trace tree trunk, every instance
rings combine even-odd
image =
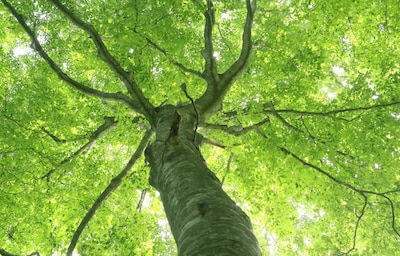
[[[227,255],[232,256],[237,255],[244,256],[261,255],[257,240],[253,234],[250,219],[222,189],[221,183],[213,173],[208,169],[195,141],[199,141],[200,134],[194,135],[194,128],[196,124],[194,114],[186,109],[175,109],[171,107],[167,107],[159,111],[156,132],[156,140],[146,149],[146,157],[151,167],[150,178],[150,184],[159,191],[172,232],[177,244],[179,256],[196,255]]]

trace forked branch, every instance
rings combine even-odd
[[[238,59],[220,76],[217,71],[217,64],[215,60],[213,43],[212,38],[212,32],[215,22],[215,11],[211,0],[207,0],[207,5],[208,9],[204,14],[206,21],[204,32],[205,45],[205,49],[203,52],[203,56],[206,62],[204,73],[208,79],[209,85],[212,84],[217,83],[220,90],[227,91],[232,84],[240,77],[247,68],[249,63],[252,50],[252,26],[256,8],[256,0],[246,0],[247,15],[242,36],[242,46],[240,55]],[[221,83],[219,81],[221,77]]]
[[[256,0],[246,0],[247,13],[245,22],[244,29],[242,36],[242,47],[240,55],[238,59],[233,63],[231,67],[226,70],[222,75],[222,81],[221,86],[224,87],[228,87],[228,88],[220,88],[223,90],[228,90],[231,84],[232,84],[242,75],[244,71],[246,71],[249,64],[252,50],[252,26],[256,9]]]
[[[37,38],[33,30],[27,24],[24,17],[6,0],[1,0],[2,2],[9,10],[23,28],[30,38],[35,49],[43,59],[47,62],[50,67],[58,76],[62,80],[67,83],[72,87],[80,92],[100,98],[121,102],[131,107],[135,107],[136,105],[134,101],[122,93],[121,92],[113,93],[109,93],[97,90],[90,87],[86,86],[70,77],[65,73],[61,69],[53,60],[47,53],[43,48]]]
[[[346,255],[355,249],[356,245],[356,238],[360,220],[364,215],[366,206],[367,206],[368,199],[367,195],[374,195],[382,198],[386,200],[390,206],[391,212],[391,227],[394,233],[400,238],[400,232],[397,230],[395,220],[395,210],[393,202],[390,197],[387,196],[386,192],[382,193],[369,190],[360,189],[350,184],[335,177],[326,171],[315,165],[304,160],[292,152],[287,149],[282,147],[277,147],[283,152],[291,156],[303,165],[311,168],[323,175],[327,177],[334,182],[351,190],[363,197],[364,201],[363,206],[360,213],[357,217],[356,225],[353,236],[353,243],[352,247],[345,253]]]
[[[150,103],[144,96],[142,92],[137,85],[132,74],[133,73],[128,72],[123,69],[118,61],[111,55],[106,46],[97,32],[92,25],[86,23],[78,17],[68,8],[58,0],[51,0],[55,6],[71,20],[75,24],[87,33],[93,41],[96,47],[100,59],[103,60],[120,79],[125,85],[129,93],[135,102],[135,110],[145,115],[147,119],[151,122],[153,118],[153,114],[154,108]]]
[[[206,92],[196,101],[196,103],[201,111],[200,115],[204,121],[210,116],[219,111],[224,98],[227,93],[236,80],[242,75],[249,65],[252,49],[252,26],[256,8],[256,0],[246,0],[246,6],[247,10],[246,19],[242,36],[242,46],[240,55],[236,61],[222,74],[218,74],[217,69],[217,64],[214,57],[214,54],[212,38],[212,30],[215,20],[215,12],[211,0],[207,0],[208,8],[204,15],[205,15],[206,21],[204,32],[205,44],[205,50],[203,51],[203,55],[206,61],[204,75],[208,84]]]
[[[400,238],[400,233],[396,225],[396,219],[394,203],[387,194],[400,193],[400,190],[398,189],[382,192],[376,192],[374,191],[361,189],[354,186],[347,182],[341,180],[335,177],[328,172],[317,166],[301,158],[297,155],[286,148],[277,146],[284,153],[292,157],[299,162],[305,166],[309,167],[321,174],[325,176],[337,184],[345,187],[360,195],[363,199],[363,204],[360,211],[356,216],[356,222],[355,227],[353,232],[352,247],[343,254],[347,255],[354,250],[355,250],[356,246],[357,235],[360,223],[365,213],[366,208],[368,203],[368,195],[374,195],[385,199],[390,207],[391,215],[391,227],[394,233]],[[243,127],[239,126],[235,127],[230,127],[223,125],[216,125],[208,124],[204,125],[204,128],[220,130],[233,135],[238,136],[251,131],[254,131],[258,134],[264,139],[268,139],[268,137],[259,129],[264,123],[270,121],[266,119],[258,123],[248,127]]]

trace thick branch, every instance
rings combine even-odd
[[[226,172],[221,181],[221,186],[223,185],[226,177],[229,173],[230,172],[230,168],[233,158],[234,154],[235,153],[231,152],[227,163]]]
[[[18,256],[20,255],[13,254],[8,252],[3,249],[0,248],[0,255],[3,256]],[[34,252],[32,253],[26,256],[39,256],[41,255],[37,252]]]
[[[228,90],[231,85],[242,75],[244,71],[246,71],[249,64],[252,50],[252,26],[255,13],[256,9],[256,0],[246,0],[247,13],[245,25],[244,26],[244,30],[242,36],[242,47],[240,55],[238,59],[233,63],[231,67],[226,70],[222,75],[222,81],[221,86],[223,86],[222,90]]]
[[[6,0],[1,0],[5,6],[9,9],[12,14],[17,20],[32,40],[33,45],[35,49],[39,54],[48,64],[53,71],[57,74],[59,78],[67,83],[75,89],[83,93],[94,96],[100,98],[121,102],[131,107],[136,108],[136,104],[128,97],[120,92],[116,93],[109,93],[100,91],[86,86],[74,80],[61,70],[61,69],[46,52],[42,47],[37,38],[34,32],[27,24],[23,16],[17,12],[17,10]]]
[[[206,66],[205,73],[208,84],[207,90],[196,102],[200,110],[200,116],[202,117],[203,121],[215,113],[220,110],[223,99],[233,84],[243,73],[247,68],[249,64],[252,50],[252,35],[251,33],[253,20],[256,8],[256,0],[246,0],[247,13],[242,38],[242,49],[239,58],[222,75],[218,75],[217,72],[215,60],[213,56],[212,35],[213,18],[214,11],[210,1],[208,1],[209,5],[209,9],[205,14],[206,18],[205,35],[206,48],[203,54],[206,60]]]
[[[148,130],[142,139],[136,150],[124,168],[117,176],[113,178],[108,186],[104,190],[96,200],[84,217],[73,235],[69,246],[67,252],[66,256],[72,256],[75,247],[82,232],[94,215],[99,208],[104,202],[113,192],[121,183],[123,178],[127,175],[128,171],[132,168],[135,163],[141,156],[154,133],[152,130]]]
[[[8,252],[3,249],[0,248],[0,255],[3,256],[19,256]]]
[[[203,50],[202,54],[205,60],[205,64],[204,75],[205,76],[209,86],[215,86],[219,80],[219,76],[217,70],[217,66],[216,61],[214,55],[214,50],[212,38],[212,34],[213,28],[215,24],[215,10],[213,5],[212,0],[207,0],[207,10],[204,14],[205,17],[204,38],[205,49]]]
[[[109,66],[125,85],[128,91],[135,101],[139,103],[139,105],[135,105],[135,110],[145,115],[148,120],[152,123],[154,107],[150,103],[144,96],[142,92],[138,87],[136,83],[132,74],[126,71],[122,68],[117,60],[110,54],[108,50],[97,31],[96,31],[92,25],[86,23],[75,15],[75,14],[58,0],[51,0],[57,7],[62,12],[75,24],[83,30],[90,35],[90,37],[93,41],[97,49],[99,57]]]

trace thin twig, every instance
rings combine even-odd
[[[235,153],[231,152],[229,157],[227,165],[226,172],[222,179],[221,183],[221,187],[224,184],[225,178],[229,172],[230,170],[231,163],[233,159],[234,154]]]
[[[194,101],[192,97],[188,94],[186,84],[184,83],[182,83],[180,87],[181,89],[184,93],[186,97],[190,100],[195,112],[196,116],[196,125],[194,130],[193,141],[194,142],[196,142],[196,137],[199,124],[200,120],[200,115],[198,111]]]
[[[90,137],[88,142],[86,143],[71,155],[63,159],[59,164],[59,166],[61,166],[69,162],[75,157],[82,153],[87,149],[90,149],[99,138],[101,137],[116,126],[117,122],[114,118],[115,117],[104,117],[104,123],[95,130]],[[56,171],[56,169],[52,169],[40,178],[49,180],[51,175]]]
[[[270,121],[269,117],[265,118],[259,122],[253,125],[245,127],[239,126],[231,126],[219,124],[211,124],[207,123],[202,125],[203,128],[214,130],[220,130],[232,135],[236,136],[240,136],[251,131],[257,131],[258,128],[266,123],[270,122]]]
[[[346,252],[346,256],[347,255],[351,252],[356,248],[356,244],[357,234],[360,222],[365,213],[365,210],[368,203],[368,199],[366,195],[362,194],[362,195],[364,199],[363,207],[362,207],[360,215],[357,216],[356,224],[354,229],[353,236],[353,240],[352,247]]]
[[[141,210],[145,197],[147,192],[146,190],[142,190],[140,198],[138,203],[136,209],[138,212],[141,212]]]
[[[162,48],[150,39],[148,37],[141,35],[146,38],[147,43],[164,55],[166,57],[170,60],[169,61],[180,69],[184,72],[192,74],[204,79],[204,75],[201,72],[188,68],[182,64],[176,61],[171,58],[167,51]]]
[[[400,101],[395,101],[389,103],[379,104],[368,106],[362,107],[358,107],[342,109],[334,110],[323,112],[303,111],[296,110],[292,109],[282,109],[268,110],[264,110],[264,113],[268,114],[269,113],[273,114],[275,112],[279,113],[283,113],[296,114],[304,116],[322,116],[329,117],[336,114],[350,112],[354,112],[366,110],[371,110],[371,109],[387,107],[396,105],[400,105]]]
[[[60,143],[66,143],[66,140],[65,139],[61,139],[57,137],[57,136],[53,134],[45,128],[43,127],[41,127],[41,130],[55,141],[55,142]]]

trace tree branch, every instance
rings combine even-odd
[[[145,197],[147,192],[146,190],[142,190],[140,198],[138,203],[136,209],[138,212],[142,212],[141,211]]]
[[[19,255],[12,254],[8,252],[1,248],[0,249],[0,255],[3,256],[17,256]]]
[[[215,86],[219,80],[219,76],[217,70],[217,64],[214,55],[214,50],[212,38],[212,34],[213,28],[215,24],[215,11],[212,0],[207,0],[207,11],[204,12],[205,20],[204,35],[204,39],[205,49],[201,52],[205,60],[205,68],[203,73],[207,81],[209,86]]]
[[[392,193],[399,193],[400,190],[394,190],[388,191],[381,193],[373,191],[360,189],[331,175],[331,174],[316,166],[312,164],[305,161],[298,156],[287,149],[282,147],[278,147],[283,153],[290,155],[298,161],[304,165],[313,169],[327,177],[331,180],[340,185],[346,187],[362,196],[364,199],[363,207],[362,207],[360,215],[357,216],[356,225],[354,230],[352,246],[345,254],[347,255],[356,248],[356,242],[357,234],[359,226],[361,220],[364,215],[368,200],[367,194],[379,196],[387,200],[389,205],[391,209],[391,228],[400,238],[400,234],[396,227],[395,218],[395,210],[394,205],[391,199],[386,195]],[[262,133],[259,129],[260,126],[269,121],[268,117],[260,122],[249,127],[233,126],[230,127],[226,125],[212,124],[206,124],[202,127],[209,129],[221,130],[227,133],[235,136],[239,136],[245,133],[252,131],[256,131],[262,138],[267,139],[264,133]],[[293,127],[283,119],[280,121],[284,121],[290,126],[288,127],[297,131],[302,131],[297,128]]]
[[[205,137],[203,137],[202,142],[201,140],[202,144],[206,144],[221,148],[222,149],[226,148],[227,147],[211,139],[209,139]]]
[[[46,52],[41,45],[36,36],[34,32],[27,24],[23,16],[17,12],[17,10],[6,0],[1,0],[4,5],[9,9],[12,14],[23,28],[31,39],[35,49],[43,59],[47,62],[50,67],[58,76],[62,80],[67,83],[75,89],[83,93],[94,96],[100,98],[121,102],[133,108],[137,108],[136,104],[128,97],[121,92],[113,93],[109,93],[100,91],[86,86],[74,80],[61,70],[61,69]]]
[[[234,154],[235,153],[231,152],[227,163],[226,172],[221,181],[221,186],[223,185],[226,177],[230,171],[230,167],[233,159]]]
[[[339,109],[322,112],[306,111],[302,111],[294,109],[276,109],[273,102],[263,103],[263,111],[257,113],[269,114],[276,115],[280,113],[283,114],[295,114],[301,116],[318,116],[330,118],[343,121],[349,122],[353,121],[362,115],[356,115],[358,116],[350,119],[348,119],[334,116],[337,114],[343,113],[354,112],[365,111],[375,109],[387,107],[398,105],[400,105],[400,101],[394,101],[394,102],[365,106],[350,108]],[[230,117],[238,115],[237,109],[232,111],[224,112],[226,117]],[[249,111],[249,107],[241,110],[241,112],[246,113]]]
[[[56,136],[47,130],[46,128],[42,127],[41,126],[41,130],[55,141],[55,142],[60,143],[66,143],[66,140],[65,139],[61,139]]]
[[[256,11],[256,0],[246,0],[247,13],[242,38],[242,49],[239,58],[221,75],[217,74],[217,66],[213,56],[212,33],[214,10],[211,1],[207,1],[208,5],[208,10],[205,12],[206,22],[204,35],[205,39],[205,48],[203,55],[206,61],[206,65],[204,73],[208,84],[206,91],[196,102],[200,110],[200,116],[202,117],[203,121],[221,109],[222,101],[229,90],[234,83],[243,73],[247,68],[249,64],[252,48],[252,35],[251,35],[253,19]]]
[[[127,174],[129,170],[133,167],[136,162],[141,156],[154,133],[152,130],[148,130],[142,139],[137,148],[126,165],[123,169],[117,176],[113,178],[109,184],[99,196],[81,221],[79,225],[74,233],[67,251],[67,256],[72,256],[73,251],[78,241],[80,236],[84,229],[95,214],[99,208],[104,202],[122,182],[122,180]]]
[[[268,114],[279,113],[285,113],[296,114],[304,116],[321,116],[330,117],[333,115],[341,113],[351,112],[355,112],[360,111],[369,110],[377,108],[382,108],[396,105],[400,105],[400,101],[395,101],[393,102],[373,105],[362,107],[358,107],[343,109],[334,110],[323,112],[302,111],[291,109],[282,109],[264,110],[264,113]]]
[[[219,124],[209,124],[207,123],[201,126],[204,128],[214,130],[220,130],[232,135],[236,136],[240,136],[251,131],[256,131],[258,128],[266,123],[270,122],[269,116],[261,121],[253,125],[245,127],[239,126],[231,126]]]
[[[135,106],[135,110],[145,115],[148,120],[152,123],[154,108],[150,103],[147,98],[145,98],[142,92],[137,85],[132,74],[132,73],[126,71],[122,68],[117,60],[110,54],[108,50],[97,31],[96,31],[92,25],[86,23],[75,15],[75,14],[58,0],[51,0],[55,6],[71,20],[75,24],[83,30],[88,34],[94,43],[98,52],[99,58],[105,62],[113,71],[120,79],[125,85],[129,93],[135,101],[140,104]]]
[[[188,68],[182,64],[176,61],[171,58],[167,51],[162,48],[150,39],[147,37],[143,35],[140,36],[142,36],[146,39],[147,43],[153,47],[161,53],[166,57],[167,57],[169,61],[170,61],[176,66],[184,72],[192,74],[197,76],[203,79],[205,79],[205,77],[201,72]]]
[[[333,176],[329,173],[319,167],[307,162],[292,152],[287,149],[282,147],[277,147],[283,152],[291,156],[299,162],[306,166],[311,168],[322,174],[327,177],[331,180],[340,185],[346,187],[362,196],[364,199],[364,203],[361,214],[357,218],[356,226],[354,231],[353,246],[346,254],[350,253],[355,248],[355,244],[356,236],[360,221],[364,213],[366,207],[367,201],[367,194],[374,195],[384,198],[389,204],[391,211],[391,228],[400,239],[400,234],[396,227],[395,218],[395,210],[394,205],[391,199],[385,194],[386,192],[382,193],[368,190],[359,189],[352,185]]]
[[[62,160],[59,164],[60,166],[65,164],[72,160],[73,158],[77,156],[83,152],[87,149],[89,150],[97,140],[109,131],[116,126],[117,122],[114,118],[115,117],[104,117],[104,123],[95,130],[90,137],[88,142],[81,147],[71,155]],[[56,171],[56,169],[52,169],[40,178],[44,179],[48,180],[52,174]]]
[[[368,199],[366,195],[364,194],[360,194],[363,196],[364,200],[364,202],[361,211],[360,215],[357,216],[356,224],[354,230],[353,236],[353,240],[352,247],[344,254],[348,255],[351,252],[356,248],[356,244],[357,234],[360,222],[365,213],[365,210],[368,203]]]
[[[396,225],[395,218],[396,220],[395,211],[395,210],[393,202],[388,196],[383,193],[379,193],[379,196],[381,196],[387,200],[390,206],[391,210],[391,222],[392,222],[391,226],[393,231],[400,237],[400,232],[397,230]]]
[[[322,174],[327,177],[331,180],[338,184],[347,188],[357,193],[364,198],[364,202],[362,207],[361,212],[357,217],[355,229],[354,230],[352,246],[345,254],[347,255],[356,248],[356,242],[357,234],[360,222],[365,213],[365,211],[368,201],[367,195],[375,195],[384,198],[388,203],[390,207],[391,211],[391,227],[393,231],[396,235],[400,237],[400,234],[396,227],[395,219],[395,210],[393,202],[387,194],[394,193],[400,193],[399,189],[387,191],[382,193],[373,191],[360,189],[331,175],[331,174],[316,166],[302,159],[298,156],[292,152],[287,149],[282,147],[277,147],[283,152],[291,156],[299,162],[306,166],[311,168]],[[259,130],[259,127],[270,120],[267,118],[262,121],[254,125],[247,127],[236,126],[230,127],[225,125],[213,124],[205,124],[204,128],[221,130],[232,135],[239,136],[250,131],[256,131],[262,138],[267,139],[264,133]],[[287,126],[295,131],[302,132],[301,130],[291,125],[284,120],[282,116],[279,119]],[[276,112],[273,114],[277,114]]]
[[[3,256],[18,256],[20,255],[13,254],[8,252],[1,248],[0,249],[0,255]],[[26,256],[40,256],[39,252],[34,252],[32,253]]]
[[[302,119],[304,128],[305,126],[306,132],[303,130],[292,125],[275,110],[273,105],[270,106],[273,115],[285,126],[294,131],[300,133],[306,134],[308,137],[310,139],[316,143],[319,142],[324,145],[328,147],[329,147],[328,143],[315,137],[315,136],[310,133]],[[353,156],[351,156],[344,152],[339,150],[335,150],[335,152],[339,155],[351,158],[351,159],[355,159],[355,157]]]
[[[222,75],[222,81],[221,86],[228,88],[220,88],[223,90],[228,90],[230,86],[232,84],[240,77],[247,68],[249,64],[252,50],[252,26],[255,13],[256,9],[256,0],[246,0],[247,13],[246,20],[244,27],[244,30],[242,36],[242,47],[240,55],[238,59],[233,63],[231,67],[226,70]]]

